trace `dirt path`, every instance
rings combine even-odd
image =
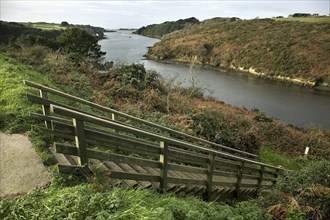
[[[26,136],[17,134],[8,135],[0,132],[0,198],[10,196],[12,195],[25,193],[37,188],[44,186],[50,182],[50,176],[46,167],[42,163],[41,159],[40,159],[28,138]]]

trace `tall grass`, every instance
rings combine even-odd
[[[185,219],[190,220],[213,219],[272,219],[270,214],[264,214],[262,210],[253,203],[239,203],[233,207],[219,203],[206,203],[196,198],[190,197],[179,199],[169,194],[162,195],[152,191],[135,189],[108,188],[101,191],[95,191],[91,185],[87,184],[82,184],[77,186],[62,188],[51,188],[44,190],[38,190],[30,193],[13,201],[6,200],[0,202],[0,218],[5,220],[14,219],[88,219],[140,220],[145,219],[156,220],[160,219],[175,220]]]

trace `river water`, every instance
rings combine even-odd
[[[312,125],[330,130],[330,92],[325,92],[315,91],[288,84],[261,79],[254,76],[232,72],[217,71],[196,66],[191,67],[187,65],[161,63],[144,59],[143,55],[147,52],[147,48],[159,41],[158,39],[151,38],[133,34],[129,31],[124,31],[120,30],[116,32],[106,33],[107,39],[100,40],[101,50],[107,52],[105,56],[105,60],[128,64],[135,62],[144,64],[146,68],[155,70],[166,79],[180,84],[185,87],[192,86],[193,80],[195,85],[203,89],[205,96],[212,96],[216,99],[232,105],[249,109],[256,108],[270,116],[280,120],[285,123],[301,127]]]

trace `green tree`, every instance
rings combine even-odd
[[[69,23],[66,21],[62,21],[61,24],[61,26],[69,26]]]
[[[103,55],[106,53],[101,51],[101,47],[98,43],[98,39],[95,37],[89,34],[84,30],[77,28],[69,28],[64,31],[57,39],[59,43],[61,48],[68,51],[70,54],[71,52],[71,57],[74,57],[74,60],[79,59],[77,60],[84,59],[89,59],[93,60],[98,59]]]

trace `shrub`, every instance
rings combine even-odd
[[[287,219],[330,219],[330,161],[322,159],[324,160],[320,160],[312,161],[305,167],[298,171],[287,172],[280,176],[277,184],[273,190],[267,195],[259,198],[259,204],[265,207],[268,207],[268,211],[274,214],[278,219],[286,218]]]
[[[86,31],[79,28],[68,28],[56,39],[59,43],[61,48],[68,51],[71,55],[71,59],[76,60],[76,59],[80,60],[82,58],[88,58],[92,60],[97,59],[99,59],[102,55],[106,54],[100,50],[100,46],[98,43],[98,39],[95,37],[86,32]]]
[[[199,136],[203,137],[208,140],[230,147],[253,153],[259,153],[260,144],[256,133],[249,122],[241,117],[224,113],[220,111],[208,110],[204,110],[203,112],[199,112],[191,117],[193,121],[191,129]]]

